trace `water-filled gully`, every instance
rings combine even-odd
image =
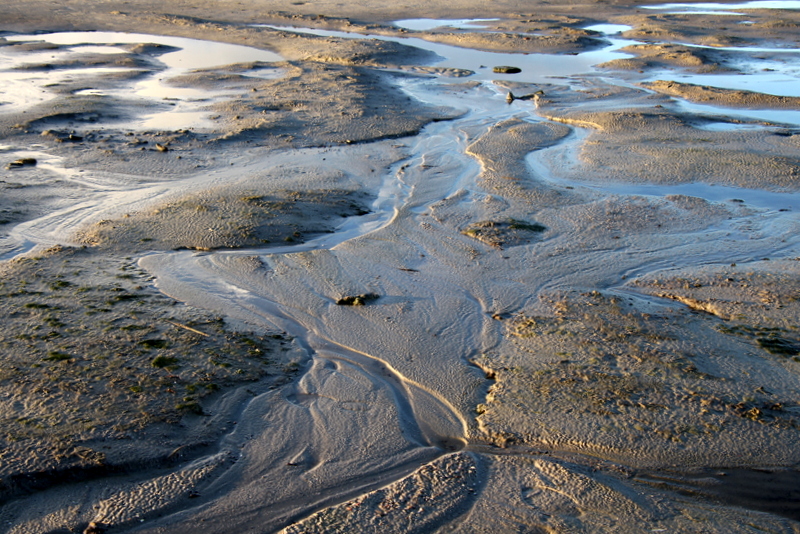
[[[278,428],[282,416],[286,425],[305,425],[312,430],[302,446],[278,450],[276,464],[298,468],[312,449],[311,469],[331,479],[318,487],[322,497],[308,500],[306,509],[292,520],[376,486],[386,485],[436,457],[467,447],[468,422],[442,395],[405,374],[374,353],[368,353],[333,338],[333,329],[319,318],[272,296],[260,274],[248,277],[232,276],[230,263],[240,256],[258,256],[264,265],[315,251],[335,251],[341,244],[387,229],[403,212],[405,217],[418,217],[442,198],[439,189],[428,189],[431,175],[423,170],[423,162],[447,165],[459,177],[446,194],[482,195],[475,183],[480,170],[475,161],[464,153],[465,131],[484,131],[505,119],[518,118],[532,122],[541,121],[530,107],[505,105],[503,92],[493,89],[488,81],[501,78],[542,84],[566,76],[570,83],[580,84],[576,76],[590,74],[596,64],[626,55],[616,50],[632,42],[614,37],[607,48],[570,56],[505,54],[467,50],[418,39],[372,36],[430,50],[443,58],[437,66],[475,70],[473,79],[485,82],[481,95],[461,104],[472,111],[449,123],[434,123],[412,142],[409,159],[398,163],[387,172],[371,214],[349,219],[334,233],[297,245],[269,249],[206,253],[180,252],[144,256],[140,264],[158,277],[160,289],[182,300],[225,311],[231,316],[276,327],[295,337],[312,355],[302,379],[280,392],[287,404],[273,414],[276,406],[275,391],[253,398],[238,429],[222,442],[233,452],[255,446],[268,451],[274,437],[257,422],[268,419],[270,428]],[[114,44],[154,42],[182,49],[158,56],[164,66],[159,78],[137,83],[135,92],[144,98],[205,98],[209,95],[176,91],[160,82],[189,70],[245,61],[277,61],[276,55],[243,47],[222,49],[233,45],[203,44],[192,40],[139,35],[84,33],[17,36],[18,40],[39,39],[61,44],[89,43],[111,45],[100,49],[76,48],[74,52],[115,53]],[[580,184],[554,178],[546,166],[552,152],[573,150],[581,136],[574,136],[568,143],[528,155],[528,163],[538,176],[560,187],[586,188],[602,194],[664,196],[672,193],[698,196],[717,203],[744,196],[755,207],[788,216],[800,206],[800,195],[745,190],[702,184],[671,186],[634,186],[627,184]],[[349,428],[326,427],[324,411],[331,408],[331,394],[346,391],[338,382],[363,384],[350,392],[352,405],[368,406],[383,418],[379,424],[396,426],[405,443],[392,450],[381,450],[361,475],[367,482],[343,481],[321,467],[325,461],[333,461],[357,441],[365,447],[373,444],[369,429],[357,426],[365,421],[356,409]],[[405,82],[404,90],[422,99],[452,105],[459,97],[442,97],[426,89],[433,81]],[[478,21],[399,21],[398,26],[414,29],[447,26],[473,28]],[[491,65],[516,64],[524,70],[520,76],[501,76],[491,73]],[[731,115],[733,111],[681,103],[682,109],[702,114]],[[49,75],[5,82],[4,91],[17,91],[11,83],[45,84],[53,81]],[[342,32],[281,28],[335,37],[367,38]],[[0,67],[7,72],[22,60],[2,54]],[[625,26],[603,25],[591,28],[612,35],[625,30]],[[781,122],[800,124],[800,117],[780,110]],[[264,523],[278,528],[287,519],[279,514]],[[301,489],[288,488],[281,499],[291,500]],[[736,85],[738,78],[701,78]],[[346,434],[347,441],[339,442],[329,436],[337,432]],[[269,476],[268,470],[248,464],[260,476]],[[242,440],[246,428],[258,436],[253,440]],[[733,126],[722,122],[707,127],[722,130]],[[796,81],[794,66],[783,75]],[[26,106],[32,102],[15,101],[14,106]],[[465,328],[478,325],[465,319]],[[209,52],[219,46],[221,55]],[[684,9],[678,5],[661,9]],[[761,112],[736,111],[744,115]]]

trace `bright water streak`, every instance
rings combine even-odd
[[[555,78],[591,73],[594,66],[600,63],[631,56],[616,50],[632,42],[619,39],[607,39],[611,42],[607,47],[574,55],[564,55],[533,53],[512,53],[490,52],[437,43],[418,38],[406,38],[356,34],[348,32],[267,25],[260,25],[283,31],[349,39],[374,39],[394,42],[430,51],[440,56],[441,60],[435,63],[435,67],[471,70],[476,73],[470,79],[485,80],[505,80],[536,83],[552,82]],[[518,74],[500,74],[492,72],[492,66],[509,65],[521,68],[522,72]]]
[[[674,81],[696,85],[710,86],[735,90],[741,90],[780,96],[800,97],[800,80],[797,76],[793,76],[788,73],[771,72],[750,75],[700,74],[683,74],[676,76],[674,72],[661,72],[649,77],[648,81],[668,79]]]
[[[632,27],[627,25],[617,24],[597,24],[585,27],[584,28],[585,30],[594,31],[602,33],[606,35],[615,35],[632,29]]]
[[[645,9],[662,10],[674,10],[678,9],[690,12],[697,12],[697,10],[715,10],[738,9],[800,9],[800,1],[794,0],[758,0],[737,4],[703,3],[691,4],[675,3],[646,6],[639,6]]]
[[[406,19],[393,22],[395,26],[406,29],[417,31],[428,31],[439,28],[475,29],[485,27],[484,22],[492,22],[500,19]]]
[[[168,68],[179,69],[201,69],[230,64],[256,61],[273,62],[283,60],[277,53],[240,45],[186,38],[122,32],[60,32],[44,34],[5,36],[8,41],[44,41],[55,44],[66,45],[89,44],[93,45],[104,44],[110,45],[123,44],[154,43],[179,48],[179,50],[163,54],[159,58]]]
[[[723,115],[727,117],[738,118],[749,120],[758,120],[781,124],[800,125],[800,111],[790,110],[762,109],[733,109],[693,103],[680,99],[675,99],[676,104],[681,111],[705,115]]]
[[[418,38],[402,38],[355,34],[345,32],[287,27],[272,27],[280,30],[341,38],[360,39],[372,38],[380,40],[393,41],[433,52],[443,58],[435,66],[465,69],[475,71],[475,75],[469,78],[485,81],[504,80],[540,83],[553,82],[562,77],[591,74],[597,64],[619,58],[631,57],[617,50],[636,41],[621,39],[608,39],[612,44],[604,49],[571,55],[535,54],[519,54],[487,52],[434,43]],[[647,78],[651,81],[663,79],[730,89],[755,91],[784,96],[800,96],[797,65],[791,63],[780,65],[773,61],[768,61],[762,65],[769,65],[771,70],[761,70],[745,75],[703,75],[681,74],[677,76],[674,71],[664,71]],[[800,112],[791,110],[738,110],[709,106],[696,106],[678,99],[678,103],[687,110],[701,113],[737,116],[780,123],[800,124]],[[499,74],[492,72],[491,67],[502,64],[514,65],[523,69],[521,74]],[[622,25],[597,25],[586,28],[606,33],[625,31],[631,27]],[[781,53],[789,50],[768,50]],[[752,60],[759,66],[762,60]]]

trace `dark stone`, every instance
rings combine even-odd
[[[7,165],[7,169],[19,168],[27,166],[34,166],[37,164],[37,160],[33,158],[21,158],[12,162]]]
[[[496,66],[492,69],[494,73],[513,74],[523,72],[520,68],[512,66]]]
[[[365,305],[369,302],[376,300],[381,296],[373,293],[359,295],[342,297],[336,301],[336,305],[361,306]]]

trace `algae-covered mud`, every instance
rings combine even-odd
[[[9,0],[0,9],[0,531],[9,533],[124,532],[485,532],[800,532],[800,251],[800,131],[798,34],[800,6],[790,1],[707,4],[469,2],[346,5],[332,2],[62,2]]]

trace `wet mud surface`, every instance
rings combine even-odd
[[[796,494],[800,419],[800,270],[797,231],[800,119],[797,113],[797,9],[755,9],[732,5],[724,13],[618,4],[520,6],[513,1],[481,8],[480,22],[442,21],[418,31],[393,20],[476,16],[474,3],[349,6],[296,2],[289,7],[265,1],[240,6],[102,2],[90,11],[82,3],[12,2],[0,9],[0,89],[0,368],[0,530],[7,532],[529,532],[798,532]],[[30,35],[79,30],[135,33]]]

